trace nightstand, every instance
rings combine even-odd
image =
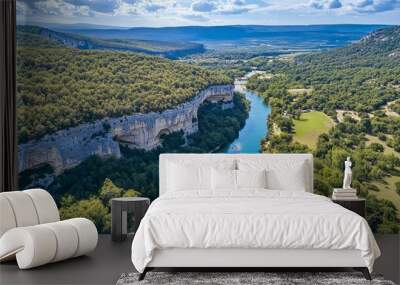
[[[341,200],[337,199],[332,199],[333,202],[338,204],[347,209],[352,211],[356,213],[364,218],[366,218],[366,200],[362,198],[356,198],[352,199],[345,199]]]
[[[111,228],[111,235],[113,241],[122,241],[126,239],[128,235],[135,233],[150,204],[150,199],[142,197],[123,197],[121,198],[113,198],[111,201],[111,217],[112,221]]]

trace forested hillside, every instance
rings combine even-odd
[[[188,55],[195,53],[201,53],[205,51],[204,45],[198,43],[170,41],[142,40],[134,39],[120,39],[116,38],[110,39],[100,39],[73,33],[60,32],[37,26],[30,26],[22,25],[17,27],[18,35],[24,35],[26,39],[33,35],[40,36],[50,40],[53,42],[76,48],[85,50],[92,49],[108,50],[125,51],[138,52],[146,54],[163,56],[169,58],[175,58]]]
[[[18,96],[17,100],[19,141],[23,142],[55,131],[98,119],[107,116],[113,117],[140,112],[160,111],[174,107],[192,98],[202,89],[210,85],[224,84],[231,83],[231,79],[222,73],[188,65],[157,57],[125,52],[86,50],[81,50],[63,46],[37,34],[24,33],[18,33],[17,86]]]
[[[343,109],[367,112],[373,111],[382,106],[387,102],[398,98],[400,83],[400,27],[392,27],[374,32],[365,37],[360,41],[347,47],[335,49],[325,52],[296,56],[293,61],[283,60],[266,61],[259,59],[254,62],[258,67],[273,73],[283,73],[287,76],[289,81],[298,83],[307,88],[313,88],[314,92],[307,97],[303,103],[305,108],[323,110],[331,114],[337,109]]]
[[[368,221],[374,232],[395,233],[399,231],[400,206],[400,197],[395,188],[400,184],[400,117],[387,111],[397,106],[396,100],[400,99],[400,26],[376,31],[350,46],[325,52],[299,56],[289,59],[266,60],[260,57],[254,62],[269,75],[254,77],[248,82],[248,88],[258,91],[272,107],[269,127],[270,133],[263,145],[263,152],[304,152],[313,151],[315,158],[315,191],[330,197],[333,187],[342,187],[343,162],[347,156],[351,156],[353,163],[353,187],[358,189],[360,196],[367,198]],[[336,124],[317,138],[314,145],[303,145],[294,140],[297,133],[294,122],[301,122],[304,114],[316,110],[329,114]],[[389,102],[393,103],[387,108]]]

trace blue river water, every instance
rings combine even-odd
[[[265,138],[268,132],[268,127],[267,120],[269,115],[271,111],[270,107],[266,104],[262,98],[253,92],[242,88],[241,92],[245,94],[246,98],[250,101],[250,107],[249,116],[245,123],[245,126],[241,130],[237,139],[229,145],[225,152],[226,153],[260,153],[261,140]]]

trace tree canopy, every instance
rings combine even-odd
[[[20,35],[17,52],[17,86],[18,130],[20,143],[37,137],[86,122],[90,122],[107,116],[114,117],[136,113],[157,112],[172,108],[192,98],[201,90],[211,85],[215,85],[232,83],[231,79],[222,72],[214,71],[158,57],[125,52],[88,50],[80,50],[59,45],[37,35]]]

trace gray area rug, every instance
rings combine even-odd
[[[242,272],[148,272],[144,280],[138,282],[138,273],[133,273],[123,274],[117,282],[117,285],[139,285],[154,284],[161,285],[165,284],[178,285],[191,284],[234,285],[258,284],[277,285],[317,284],[332,285],[356,285],[360,284],[377,285],[396,285],[391,281],[385,280],[380,276],[374,276],[372,281],[366,280],[361,273],[355,272],[321,272],[317,273],[307,272]]]

